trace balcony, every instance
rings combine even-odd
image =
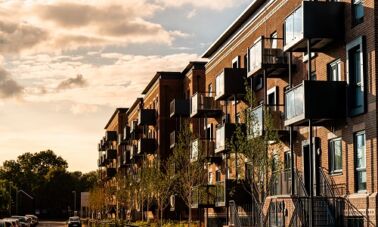
[[[157,148],[156,139],[145,138],[141,138],[138,142],[138,154],[151,154],[155,153],[155,152]]]
[[[123,130],[123,140],[124,142],[128,140],[130,140],[131,136],[130,132],[130,128],[129,126],[125,126]]]
[[[265,110],[264,109],[264,105],[260,105],[250,110],[252,114],[248,120],[250,123],[247,128],[247,136],[249,139],[256,138],[263,135],[268,131],[275,132],[277,133],[278,139],[285,140],[289,138],[289,133],[288,129],[284,125],[284,119],[283,106],[277,106],[279,105],[271,106],[267,106],[266,109],[267,112],[264,114]]]
[[[190,149],[190,156],[191,162],[197,162],[200,157],[200,156],[204,158],[209,158],[209,159],[214,157],[214,141],[213,141],[206,139],[195,139],[192,143]]]
[[[245,83],[247,75],[247,73],[245,69],[239,68],[225,68],[222,73],[217,76],[216,79],[216,92],[215,99],[216,101],[221,100],[228,100],[233,97],[236,96],[238,99],[244,97],[246,93]]]
[[[199,208],[210,208],[215,206],[216,193],[216,189],[215,185],[201,185],[192,188],[192,198],[191,207],[192,209]]]
[[[139,110],[138,121],[138,126],[151,126],[156,125],[156,120],[157,114],[155,109],[141,109]]]
[[[130,148],[130,160],[135,160],[138,155],[138,149],[137,145],[130,145],[129,150]]]
[[[216,190],[215,208],[216,207],[227,207],[230,200],[235,200],[236,204],[245,204],[249,202],[250,200],[250,195],[246,190],[250,189],[246,182],[241,180],[237,181],[232,179],[228,179],[230,180],[216,182],[215,186]]]
[[[189,117],[190,115],[190,107],[189,100],[181,99],[173,99],[170,103],[170,117]]]
[[[106,131],[105,137],[107,142],[110,142],[117,141],[117,132],[115,131]]]
[[[133,121],[131,122],[130,133],[130,139],[133,140],[138,140],[139,138],[140,129],[138,125],[138,122],[137,121]]]
[[[105,167],[107,163],[105,157],[105,155],[104,154],[100,154],[98,160],[98,167]]]
[[[207,117],[209,118],[220,117],[222,113],[222,110],[218,102],[216,102],[214,98],[212,93],[196,93],[196,94],[192,96],[190,106],[190,117],[193,118],[202,118]]]
[[[117,150],[113,149],[109,149],[107,150],[106,150],[105,154],[106,160],[110,161],[114,159],[117,159]]]
[[[177,133],[178,132],[174,131],[170,133],[170,147],[172,150],[175,146],[177,139]]]
[[[107,168],[106,171],[106,177],[109,179],[115,177],[115,176],[117,172],[115,168]]]
[[[268,38],[262,37],[256,41],[252,47],[248,49],[249,58],[248,77],[252,77],[259,74],[262,74],[265,69],[266,76],[276,78],[286,74],[285,73],[288,69],[288,61],[287,57],[282,48],[277,47],[279,46],[283,47],[283,39],[275,38]]]
[[[228,143],[231,142],[232,137],[233,137],[236,130],[237,126],[236,124],[226,123],[218,126],[217,125],[216,133],[215,152],[215,153],[219,153],[228,151],[229,150]]]
[[[345,119],[347,111],[346,110],[346,87],[347,85],[345,81],[308,81],[306,80],[297,86],[286,91],[285,94],[285,127],[290,125],[297,126],[307,124],[309,119],[312,119],[314,125],[321,125],[322,122],[329,120]]]
[[[300,7],[287,17],[284,23],[284,32],[285,36],[284,51],[299,52],[307,52],[307,40],[311,38],[311,49],[315,52],[320,52],[328,44],[334,40],[343,40],[344,34],[344,3],[331,1],[303,1]]]

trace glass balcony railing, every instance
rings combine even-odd
[[[299,125],[308,124],[308,120],[311,119],[313,123],[318,125],[322,122],[329,120],[341,119],[345,119],[347,111],[346,101],[347,99],[346,94],[347,92],[346,81],[322,81],[306,80],[297,86],[290,89],[285,92],[285,125]]]
[[[210,158],[214,156],[214,151],[215,147],[214,141],[209,139],[196,139],[192,141],[190,149],[191,161],[192,162],[198,161],[199,158]]]
[[[294,118],[300,116],[304,114],[304,86],[301,85],[292,89],[285,94],[285,120],[293,119]]]
[[[262,69],[266,69],[268,76],[272,76],[281,74],[284,70],[288,68],[287,61],[287,57],[282,48],[283,44],[283,39],[277,38],[269,38],[261,37],[249,50],[249,59],[248,76],[253,76],[261,72]]]
[[[215,205],[216,193],[216,189],[214,185],[203,185],[199,186],[193,187],[192,192],[192,198],[191,207],[194,208],[198,208],[200,207],[205,208],[212,207]]]
[[[192,96],[191,100],[190,109],[190,116],[193,117],[205,117],[203,116],[212,117],[217,116],[221,114],[222,112],[219,103],[215,101],[212,93],[196,93],[196,94]]]
[[[178,98],[174,99],[170,102],[170,117],[188,117],[190,113],[189,112],[189,100],[183,99],[176,99]]]
[[[247,113],[247,137],[250,138],[255,138],[263,135],[263,105],[261,105],[257,107],[252,109],[249,109]]]
[[[176,131],[174,131],[170,133],[170,147],[171,149],[175,147],[176,141]]]
[[[157,116],[156,111],[155,109],[141,109],[139,110],[138,119],[138,125],[141,126],[141,125],[144,126],[154,125],[156,124],[156,120]]]
[[[236,124],[230,123],[225,123],[221,125],[218,125],[216,131],[215,149],[215,153],[217,153],[230,150],[229,149],[229,143],[232,142],[237,126]],[[245,130],[244,125],[240,125],[240,128],[241,126],[243,131]]]
[[[301,52],[307,52],[307,41],[310,40],[312,51],[318,52],[333,40],[343,40],[345,23],[344,10],[345,2],[329,1],[303,1],[299,8],[298,8],[291,14],[287,17],[284,23],[284,51]]]
[[[156,140],[151,138],[142,138],[138,140],[138,154],[151,154],[155,152],[156,148]]]
[[[286,19],[284,24],[285,44],[286,45],[288,45],[299,40],[303,38],[303,5],[296,10],[289,16]]]
[[[245,96],[246,92],[245,84],[246,76],[247,73],[245,68],[224,68],[222,72],[216,77],[216,82],[215,87],[216,85],[215,99],[216,101],[221,100],[227,100],[231,98],[234,99],[235,97],[239,99]]]
[[[220,182],[216,182],[215,187],[216,189],[216,193],[215,206],[220,207],[225,206],[226,204],[226,182],[224,181],[218,181]]]

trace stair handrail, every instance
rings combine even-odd
[[[327,191],[325,191],[330,193],[330,195],[326,194],[322,196],[328,197],[332,197],[332,198],[336,197],[334,191],[333,192],[333,187],[331,185],[329,181],[331,180],[329,179],[328,179],[322,167],[319,167],[320,177],[320,181],[322,182],[319,182],[324,184],[320,184],[321,188],[323,185]],[[320,191],[322,192],[321,189]]]
[[[376,227],[376,226],[373,222],[368,219],[366,215],[365,215],[356,208],[347,198],[343,198],[343,199],[345,203],[345,205],[348,205],[347,212],[348,210],[348,215],[349,213],[349,208],[351,208],[353,213],[357,213],[359,217],[362,217],[367,224],[372,227]],[[343,215],[346,216],[345,214]],[[345,210],[343,211],[345,212]]]

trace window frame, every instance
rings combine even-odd
[[[354,169],[355,187],[355,191],[358,193],[366,193],[367,191],[367,168],[366,150],[366,133],[364,129],[363,131],[361,131],[354,133],[354,160],[355,158],[354,165]],[[358,140],[358,136],[360,136],[363,135],[364,137],[364,158],[365,158],[364,162],[365,166],[363,167],[357,167],[358,159],[358,143],[357,145]],[[362,173],[365,172],[365,189],[359,189],[359,183],[358,179],[359,173]]]
[[[364,1],[362,0],[352,0],[351,5],[351,15],[352,27],[356,26],[364,22],[365,14]],[[362,7],[363,13],[362,17],[358,18],[356,18],[356,8],[358,7]]]
[[[359,86],[362,88],[363,96],[363,103],[362,107],[357,107],[353,108],[351,104],[349,106],[349,116],[352,117],[358,116],[363,114],[367,112],[367,78],[368,76],[366,72],[366,59],[365,52],[366,54],[365,45],[365,36],[361,36],[346,45],[346,76],[347,82],[349,86],[349,102],[351,102],[352,93],[351,79],[350,70],[351,72],[350,65],[350,52],[357,47],[359,47],[361,52],[360,51],[361,63],[360,61],[361,66],[360,71],[361,69],[361,80],[362,86]]]
[[[342,81],[341,68],[341,59],[339,58],[327,64],[327,77],[328,81]],[[337,66],[338,77],[337,80],[335,80],[332,78],[331,77],[333,73],[333,67],[336,66]]]
[[[341,137],[335,137],[337,138],[330,139],[328,142],[328,155],[329,173],[331,175],[335,175],[342,174],[343,172],[343,164],[342,139]],[[336,168],[336,161],[335,156],[336,158],[335,151],[336,151],[335,146],[332,150],[331,148],[333,144],[334,146],[336,141],[339,141],[340,143],[341,161],[341,166],[340,168]]]

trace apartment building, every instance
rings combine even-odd
[[[275,226],[312,226],[327,225],[338,226],[344,224],[351,226],[372,225],[376,223],[377,162],[376,151],[376,66],[375,51],[376,47],[374,1],[299,1],[295,0],[269,1],[253,1],[243,13],[211,46],[202,57],[210,59],[206,66],[206,92],[215,102],[220,101],[219,106],[215,104],[202,115],[191,114],[191,117],[200,117],[207,120],[209,125],[218,125],[216,130],[210,128],[212,138],[216,140],[216,150],[223,154],[222,162],[213,164],[209,172],[209,184],[223,184],[224,190],[217,190],[227,195],[218,197],[208,212],[208,226],[212,226],[230,223],[233,214],[230,205],[237,206],[234,210],[251,215],[248,210],[227,192],[231,188],[239,188],[232,184],[228,184],[228,180],[241,178],[231,165],[229,157],[233,156],[226,150],[222,150],[225,138],[229,138],[232,133],[232,124],[238,123],[243,110],[250,107],[264,126],[265,112],[270,111],[275,121],[274,127],[280,139],[269,147],[269,155],[274,156],[284,164],[282,173],[269,174],[270,180],[264,200],[256,202],[261,208],[260,216],[264,217],[263,224]],[[255,94],[256,102],[252,105],[242,99],[244,80]],[[226,203],[220,203],[219,198],[223,199]],[[243,183],[239,179],[236,184]]]
[[[125,113],[127,120],[119,128],[110,122],[106,128],[106,135],[99,145],[100,156],[99,165],[103,171],[103,179],[111,179],[121,166],[128,167],[123,174],[132,174],[137,178],[145,160],[151,161],[158,157],[164,160],[171,154],[184,119],[188,120],[195,138],[191,143],[190,156],[195,162],[201,146],[207,157],[208,183],[192,189],[196,197],[191,206],[207,226],[239,225],[252,226],[374,226],[377,222],[377,216],[378,166],[376,137],[377,133],[376,70],[376,26],[375,1],[312,1],[290,0],[255,0],[248,7],[224,33],[202,55],[209,60],[205,62],[190,62],[183,72],[158,72],[135,102]],[[266,150],[260,151],[267,154],[273,162],[271,167],[262,178],[267,179],[257,185],[251,185],[254,167],[245,155],[236,150],[232,152],[227,145],[239,126],[246,135],[253,130],[255,135],[249,139],[268,133],[267,120],[272,124],[268,128],[276,134],[275,141],[266,141]],[[123,134],[123,140],[118,139],[121,150],[116,152],[111,145],[116,145],[117,135]],[[247,118],[251,112],[256,121],[252,126]],[[255,188],[262,188],[263,192],[255,192]],[[142,206],[136,202],[135,208]],[[253,100],[247,98],[252,94]]]
[[[115,192],[110,194],[106,194],[106,215],[112,216],[114,217],[120,214],[116,212],[119,210],[119,205],[116,199],[117,184],[115,179],[117,172],[122,173],[122,168],[124,164],[124,154],[125,150],[123,145],[122,147],[122,139],[123,129],[127,123],[127,116],[126,114],[128,110],[127,108],[117,108],[109,120],[105,127],[105,136],[103,137],[98,145],[99,157],[98,162],[99,170],[99,174],[101,181],[105,188],[112,188],[115,190],[108,190]]]

